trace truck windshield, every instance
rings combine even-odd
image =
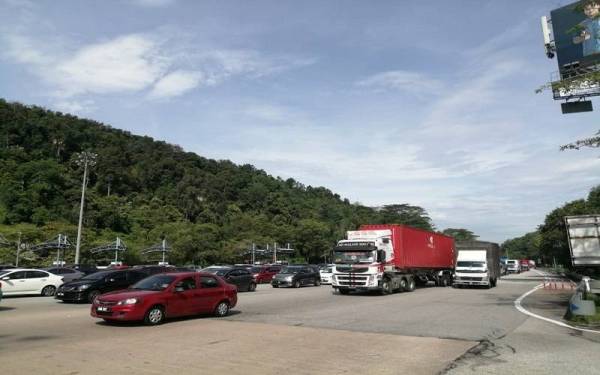
[[[457,267],[474,267],[481,268],[485,267],[485,262],[471,261],[458,261],[457,263]]]
[[[335,263],[372,263],[374,260],[373,251],[357,251],[345,252],[335,251]]]

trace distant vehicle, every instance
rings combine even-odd
[[[137,265],[133,267],[130,269],[142,272],[149,276],[154,274],[170,272],[175,272],[176,270],[177,269],[173,266],[153,265]]]
[[[520,263],[518,260],[514,260],[510,259],[508,260],[507,261],[507,270],[509,274],[511,273],[515,273],[520,274],[521,270]]]
[[[86,275],[82,272],[78,271],[74,269],[63,267],[51,267],[53,268],[48,268],[42,269],[56,275],[60,276],[63,278],[63,282],[68,282],[82,278],[82,277]]]
[[[531,269],[536,268],[536,264],[535,261],[531,260],[529,260],[529,268]]]
[[[335,265],[332,286],[341,294],[347,294],[352,291],[378,291],[383,294],[407,291],[412,292],[418,283],[423,285],[430,281],[439,286],[449,286],[452,281],[455,259],[454,238],[437,233],[395,224],[377,224],[375,225],[361,225],[357,231],[348,231],[345,240],[340,240],[334,248],[334,261]]]
[[[530,264],[528,259],[521,259],[520,262],[521,270],[526,271],[528,271],[530,267]]]
[[[495,287],[500,276],[500,262],[499,253],[500,249],[498,244],[484,241],[464,241],[456,243],[456,249],[458,253],[456,262],[453,286],[473,286],[477,285],[484,286],[488,288]]]
[[[321,286],[321,279],[318,271],[309,266],[299,266],[291,265],[282,268],[282,270],[274,276],[270,284],[275,288],[282,286],[286,286],[298,288],[304,285],[308,285]]]
[[[263,265],[259,266],[255,266],[250,269],[250,271],[253,275],[254,279],[257,284],[266,283],[270,283],[273,278],[277,273],[281,271],[282,267],[278,265]]]
[[[320,276],[322,285],[323,284],[330,284],[332,283],[333,269],[334,265],[332,264],[330,265],[326,265],[321,267],[319,271]]]
[[[77,264],[70,267],[70,268],[74,269],[87,275],[97,272],[98,272],[98,268],[94,265],[82,264]]]
[[[174,273],[156,274],[140,281],[133,285],[129,289],[100,295],[94,301],[91,307],[91,316],[109,321],[142,321],[149,325],[156,325],[161,323],[167,318],[210,313],[220,317],[227,315],[237,302],[237,291],[235,286],[229,284],[222,279],[209,273],[199,272],[190,272],[186,273]]]
[[[78,280],[63,284],[57,291],[55,298],[67,302],[92,302],[98,295],[112,291],[124,289],[148,276],[146,273],[134,270],[107,270],[85,276]]]
[[[11,269],[9,270],[0,271],[0,283],[4,296],[21,295],[35,295],[50,296],[54,295],[56,291],[63,283],[63,277],[44,271],[35,269]]]
[[[239,291],[247,291],[252,292],[256,290],[256,286],[257,284],[252,275],[247,269],[239,267],[216,266],[212,266],[201,270],[204,272],[215,274],[223,278],[228,283],[236,285]]]

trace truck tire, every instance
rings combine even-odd
[[[411,292],[415,290],[416,286],[416,282],[414,278],[410,277],[407,284],[407,288],[406,290],[407,292]]]
[[[408,290],[408,282],[406,278],[402,277],[400,280],[399,284],[399,288],[398,290],[399,292],[403,292]]]
[[[385,295],[386,294],[392,294],[393,292],[393,288],[392,281],[387,277],[382,280],[382,288],[381,293]]]
[[[496,287],[497,285],[497,279],[492,279],[491,283],[492,285],[492,287]]]

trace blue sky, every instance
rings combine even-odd
[[[521,1],[208,1],[152,0],[89,1],[34,1],[0,0],[0,97],[91,118],[136,133],[168,141],[206,157],[252,164],[275,176],[292,177],[307,185],[324,186],[355,202],[373,206],[406,202],[427,208],[438,228],[465,227],[487,240],[501,241],[535,229],[549,211],[567,201],[584,197],[599,181],[600,163],[598,150],[559,152],[559,145],[594,134],[598,130],[597,113],[561,115],[559,103],[552,100],[549,93],[534,94],[556,69],[556,62],[544,56],[539,17],[568,2],[535,0]]]

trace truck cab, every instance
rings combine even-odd
[[[484,286],[488,288],[495,286],[496,281],[494,277],[490,275],[488,262],[487,261],[487,252],[484,250],[459,250],[455,268],[455,275],[453,285],[458,286],[464,285],[471,286],[473,285]]]

